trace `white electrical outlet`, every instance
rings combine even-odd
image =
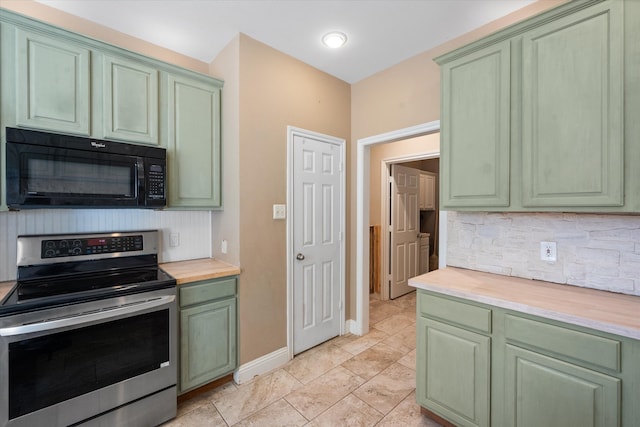
[[[226,254],[228,250],[228,244],[227,240],[222,240],[221,243],[221,252],[224,254]]]
[[[274,204],[273,207],[273,219],[285,219],[286,217],[286,205],[282,204]]]
[[[557,259],[556,242],[540,242],[540,259],[544,261],[555,262]]]
[[[176,232],[172,233],[170,233],[170,246],[173,247],[178,247],[180,244],[180,234]]]

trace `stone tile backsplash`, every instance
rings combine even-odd
[[[640,295],[640,216],[628,216],[562,213],[518,213],[448,212],[447,265],[499,274],[559,283],[636,295]],[[540,260],[540,241],[557,242],[557,262],[549,262]]]

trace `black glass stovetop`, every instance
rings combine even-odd
[[[25,280],[19,280],[14,288],[0,303],[0,316],[43,309],[63,305],[73,304],[88,301],[116,297],[171,287],[175,287],[176,283],[175,279],[158,267],[153,265],[149,266],[122,268],[111,268],[103,270],[81,271],[87,267],[74,269],[70,272],[41,277],[31,277]]]

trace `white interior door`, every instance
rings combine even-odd
[[[342,181],[343,147],[337,144],[301,135],[293,135],[293,212],[292,216],[293,246],[293,352],[298,353],[339,335],[341,330],[341,317],[343,263],[342,258],[343,220],[344,198]]]
[[[391,190],[390,249],[391,272],[389,280],[389,294],[392,299],[403,295],[413,290],[408,284],[408,279],[418,275],[419,243],[418,235],[419,231],[419,209],[418,205],[419,191],[419,170],[394,164],[392,168],[392,181]]]

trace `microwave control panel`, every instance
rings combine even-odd
[[[165,199],[165,175],[163,166],[158,164],[152,164],[149,166],[148,177],[148,183],[147,198],[152,199]]]

